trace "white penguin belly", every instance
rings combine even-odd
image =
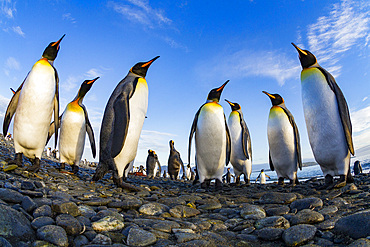
[[[60,161],[64,163],[79,165],[83,152],[85,144],[86,128],[85,118],[83,110],[79,111],[72,111],[66,109],[61,120],[60,135],[59,143]]]
[[[126,138],[123,147],[121,151],[114,159],[118,171],[118,175],[121,177],[123,176],[124,168],[132,161],[133,161],[136,155],[139,139],[144,121],[147,110],[148,102],[148,88],[146,83],[144,79],[139,79],[135,92],[132,96],[129,101],[130,117],[128,129]],[[130,169],[126,169],[125,176],[127,177],[129,170]]]
[[[280,177],[287,178],[293,180],[296,178],[297,166],[297,160],[296,153],[295,140],[293,128],[286,114],[283,109],[277,106],[271,108],[269,117],[268,122],[268,139],[270,155],[272,160],[273,165],[277,174],[280,179]]]
[[[222,107],[216,103],[207,103],[202,109],[199,115],[195,136],[196,154],[196,158],[199,177],[201,184],[206,179],[218,178],[221,182],[226,159],[226,133],[224,116]]]
[[[325,175],[329,174],[333,176],[338,175],[346,175],[349,167],[350,156],[338,108],[338,104],[334,93],[330,88],[323,74],[317,68],[312,68],[302,72],[302,97],[305,119],[310,143],[315,159],[319,164],[324,174]]]
[[[242,139],[242,128],[240,122],[240,118],[238,113],[232,113],[229,118],[228,121],[229,130],[231,139],[231,150],[230,161],[234,169],[234,173],[238,176],[242,174],[245,174],[249,180],[250,177],[251,171],[251,158],[247,159],[245,155],[243,150]]]
[[[53,111],[55,91],[56,86],[54,70],[47,61],[38,61],[33,67],[23,85],[19,98],[14,120],[14,128],[13,126],[15,151],[17,153],[22,153],[29,158],[41,157],[47,138],[48,131]]]

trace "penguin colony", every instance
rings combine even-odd
[[[22,167],[24,154],[32,163],[28,170],[36,173],[40,168],[41,155],[51,136],[55,134],[55,148],[59,137],[60,163],[63,170],[65,162],[71,166],[73,173],[77,173],[84,147],[86,132],[89,138],[93,157],[97,156],[94,133],[88,117],[87,109],[82,103],[84,97],[98,78],[83,81],[75,98],[69,103],[61,116],[59,116],[59,78],[54,63],[60,48],[60,44],[65,35],[58,40],[49,44],[17,90],[11,89],[13,94],[6,111],[3,124],[3,133],[6,137],[13,115],[14,119],[13,131],[15,152],[15,158],[10,162]],[[311,52],[302,49],[292,43],[298,53],[302,68],[301,77],[301,85],[303,108],[310,145],[316,161],[320,166],[325,177],[325,183],[322,187],[328,189],[344,186],[348,182],[353,182],[350,170],[350,158],[354,153],[351,121],[347,104],[344,95],[331,74],[319,65],[316,58]],[[192,139],[195,135],[195,155],[196,175],[194,183],[200,182],[202,188],[209,188],[211,180],[215,179],[216,190],[222,188],[222,179],[225,165],[232,164],[236,177],[236,184],[240,184],[240,177],[244,174],[244,181],[249,184],[252,167],[252,156],[251,137],[239,104],[226,100],[232,109],[227,122],[222,106],[218,103],[228,80],[219,87],[212,89],[196,113],[190,130],[188,148],[188,163],[186,171],[179,152],[174,148],[174,141],[170,140],[170,154],[168,160],[168,173],[171,179],[178,179],[180,167],[185,177],[190,178],[190,164]],[[119,187],[134,190],[138,189],[125,182],[129,172],[132,168],[137,151],[138,143],[148,106],[148,85],[145,77],[150,66],[159,56],[145,62],[139,62],[133,66],[112,92],[105,109],[100,130],[99,164],[92,180],[98,181],[110,170],[115,184]],[[268,118],[267,132],[269,148],[269,163],[272,171],[276,171],[278,178],[278,184],[284,184],[284,179],[289,179],[292,185],[299,183],[297,175],[298,168],[302,169],[302,163],[299,132],[293,116],[286,106],[283,98],[278,94],[273,94],[263,91],[270,98],[272,105]],[[149,179],[161,173],[161,167],[156,152],[149,150],[146,164]],[[265,173],[261,170],[261,183],[265,183]],[[334,182],[334,176],[339,176],[338,181]]]

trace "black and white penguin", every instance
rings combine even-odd
[[[180,156],[180,153],[175,149],[173,140],[170,140],[169,142],[170,148],[170,152],[168,160],[168,171],[169,177],[173,180],[179,179],[178,178],[181,167],[183,171],[183,174],[185,170],[183,162]]]
[[[138,190],[133,186],[123,182],[132,168],[137,151],[138,143],[147,110],[148,102],[148,86],[145,77],[150,66],[159,56],[158,56],[147,62],[141,62],[132,67],[125,78],[119,82],[112,94],[106,106],[101,126],[100,137],[100,147],[99,164],[93,179],[95,181],[101,179],[108,170],[113,170],[113,181],[117,186],[131,190]]]
[[[301,151],[299,133],[293,116],[285,105],[284,100],[279,94],[272,94],[262,91],[270,98],[272,105],[269,115],[267,129],[269,148],[269,162],[271,170],[276,171],[278,178],[278,182],[280,185],[284,184],[284,178],[289,179],[292,185],[298,184],[297,172],[298,168],[302,169]]]
[[[188,162],[190,165],[190,158],[192,138],[195,132],[195,141],[196,157],[195,157],[197,172],[202,188],[208,188],[211,180],[216,179],[216,189],[220,189],[222,186],[222,177],[225,165],[229,164],[231,147],[230,136],[222,106],[219,103],[220,96],[224,88],[229,81],[228,79],[223,85],[218,88],[213,89],[209,92],[206,103],[201,106],[195,115],[191,130],[189,137]]]
[[[148,154],[146,162],[146,166],[147,176],[149,178],[153,178],[157,176],[157,172],[161,173],[161,167],[157,154],[152,150],[148,150]]]
[[[300,61],[303,69],[301,73],[301,85],[302,99],[306,125],[308,133],[310,144],[316,161],[320,166],[325,178],[325,183],[322,188],[342,187],[348,182],[353,182],[353,178],[350,171],[350,156],[354,154],[354,149],[352,137],[352,126],[348,107],[344,95],[331,74],[320,66],[317,61],[315,56],[309,51],[301,49],[293,43],[292,44],[298,52]],[[339,182],[334,183],[334,176],[340,176]]]
[[[21,85],[15,92],[9,104],[4,118],[3,129],[4,136],[6,135],[13,115],[15,114],[13,129],[15,154],[15,158],[12,162],[22,167],[22,154],[31,160],[32,166],[27,169],[36,173],[40,168],[40,161],[42,153],[44,149],[53,112],[54,112],[54,121],[57,121],[59,117],[59,81],[58,74],[53,64],[60,48],[60,43],[65,35],[63,35],[58,41],[50,43],[44,51],[41,59],[36,62]],[[55,125],[55,145],[56,147],[58,134],[57,129],[59,126]]]

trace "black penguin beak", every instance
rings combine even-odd
[[[295,47],[299,54],[299,57],[306,56],[307,56],[307,53],[300,48],[292,42],[291,44]]]
[[[65,33],[57,42],[53,42],[55,43],[51,45],[54,46],[56,45],[58,50],[60,43],[65,36]]]
[[[101,77],[98,77],[86,83],[89,84],[93,84],[96,80],[100,78]]]
[[[215,90],[218,92],[222,92],[224,88],[229,81],[228,79],[225,83]]]
[[[143,68],[148,67],[149,69],[149,67],[154,61],[160,57],[161,56],[156,56],[156,57],[147,62],[141,66]]]
[[[263,93],[267,95],[270,99],[274,99],[277,98],[273,95],[265,91],[262,91]]]

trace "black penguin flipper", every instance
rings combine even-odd
[[[129,123],[130,119],[129,104],[129,97],[127,97],[127,94],[123,93],[118,96],[114,102],[113,106],[114,114],[113,128],[112,139],[111,153],[111,157],[114,158],[120,153],[124,145],[128,130]]]
[[[8,106],[4,117],[3,128],[3,133],[4,137],[6,136],[9,128],[9,126],[13,116],[14,116],[18,103],[19,98],[21,90],[23,86],[24,80],[17,90],[13,95],[10,101]]]
[[[55,134],[55,149],[57,146],[58,134],[58,130],[60,126],[59,115],[59,79],[57,71],[53,66],[55,73],[55,80],[56,84],[54,100],[54,122],[56,123],[54,128]]]
[[[269,164],[271,171],[274,171],[275,170],[273,164],[271,157],[270,150],[269,152]]]
[[[230,133],[228,128],[226,118],[224,114],[225,127],[226,133],[226,146],[227,144],[226,149],[226,167],[229,163],[231,154],[231,142]]]
[[[205,104],[203,104],[198,110],[195,115],[192,125],[189,137],[188,154],[188,163],[190,164],[191,147],[191,144],[193,136],[196,131],[198,119],[200,112],[202,108]]]
[[[88,135],[90,143],[93,156],[94,159],[96,156],[96,147],[94,135],[93,129],[89,120],[87,111],[84,105],[81,105],[81,106],[84,111],[85,119],[86,131]]]
[[[241,127],[242,129],[242,146],[244,154],[245,155],[247,159],[251,159],[251,157],[249,157],[249,153],[252,154],[251,145],[251,140],[249,131],[247,126],[243,118],[243,116],[241,112],[237,112],[239,113]]]
[[[50,125],[49,127],[47,141],[46,140],[46,145],[47,145],[50,139],[55,132],[55,121],[53,121]],[[60,122],[63,115],[63,114],[58,118],[58,122],[57,126],[58,126],[57,128],[61,127],[60,126]]]
[[[334,93],[336,97],[340,116],[343,128],[347,142],[348,147],[351,154],[354,155],[354,148],[352,136],[352,127],[348,106],[346,100],[341,90],[337,84],[333,76],[327,71],[321,67],[317,67],[324,75],[330,87]]]
[[[281,107],[284,111],[288,117],[289,120],[293,128],[294,133],[294,137],[296,149],[297,159],[299,169],[302,170],[302,164],[301,153],[300,138],[298,128],[296,124],[293,116],[289,110],[284,107]]]

